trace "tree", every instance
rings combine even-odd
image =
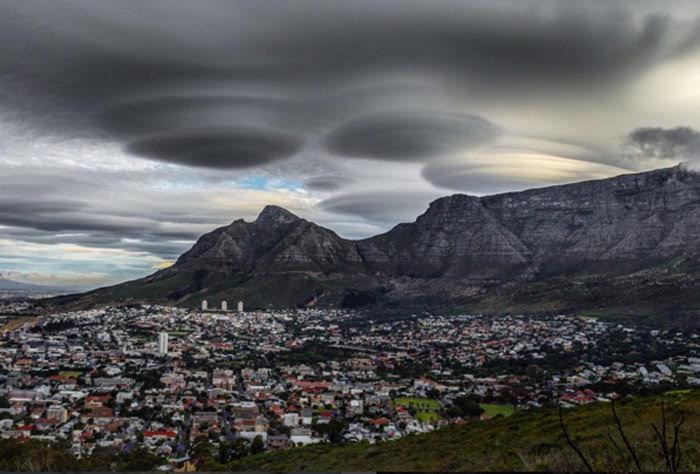
[[[230,457],[236,459],[244,457],[250,454],[250,443],[248,440],[241,438],[236,438],[231,444]]]
[[[484,411],[484,410],[475,399],[467,395],[463,395],[456,398],[453,402],[453,406],[457,408],[461,411],[462,416],[474,418],[479,417]]]
[[[545,373],[539,366],[534,364],[531,364],[526,367],[525,372],[528,377],[531,381],[541,382],[544,381],[544,377]]]
[[[346,427],[344,423],[336,419],[332,419],[330,422],[323,424],[315,424],[311,426],[313,430],[320,435],[325,437],[330,443],[339,443],[343,441],[343,433]]]
[[[430,388],[426,393],[427,397],[433,399],[439,399],[440,397],[440,391],[434,388]]]
[[[260,435],[257,435],[253,440],[250,447],[250,454],[252,455],[257,454],[264,451],[265,447],[264,441]]]

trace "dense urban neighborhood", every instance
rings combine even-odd
[[[98,451],[126,452],[139,448],[157,456],[162,469],[192,470],[209,458],[221,463],[250,454],[316,443],[382,442],[478,418],[485,419],[557,403],[565,407],[607,401],[629,394],[700,386],[700,335],[627,326],[590,318],[566,316],[501,316],[419,314],[381,315],[342,310],[314,309],[279,311],[244,311],[241,303],[236,308],[192,310],[152,305],[124,306],[30,317],[31,302],[7,303],[1,308],[0,365],[0,437],[65,443],[72,454],[82,459]]]

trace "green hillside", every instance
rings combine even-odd
[[[455,470],[461,471],[560,470],[586,470],[575,453],[566,443],[559,424],[558,410],[552,407],[538,410],[517,412],[508,418],[500,417],[484,422],[473,421],[461,426],[452,426],[427,434],[410,436],[394,442],[374,444],[319,445],[247,457],[223,466],[207,460],[200,470],[224,468],[231,470],[302,471],[374,470],[387,471]],[[664,399],[668,403],[669,423],[683,412],[687,418],[681,430],[681,470],[700,471],[700,391],[668,393],[662,396],[627,399],[617,403],[617,409],[626,433],[637,452],[643,469],[647,471],[665,471],[662,453],[651,426],[654,422],[661,428],[660,402]],[[564,420],[569,431],[597,470],[635,470],[627,451],[623,460],[607,437],[609,433],[624,452],[625,447],[617,432],[609,403],[600,403],[564,411]]]

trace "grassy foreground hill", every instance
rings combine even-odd
[[[585,465],[567,443],[560,427],[558,410],[554,407],[518,412],[507,418],[499,417],[486,421],[474,421],[458,426],[454,425],[428,434],[408,436],[397,441],[371,445],[367,443],[336,445],[325,444],[249,456],[224,464],[218,464],[216,453],[203,444],[198,452],[198,471],[490,471],[586,471]],[[643,471],[667,471],[661,449],[652,427],[652,422],[661,428],[661,402],[666,402],[668,423],[669,443],[672,439],[672,422],[684,415],[686,420],[680,431],[681,459],[678,471],[700,471],[700,390],[670,392],[663,395],[628,398],[616,403],[622,426],[638,457]],[[0,439],[0,471],[152,471],[167,461],[144,450],[137,450],[127,453],[104,448],[89,457],[78,459],[68,452],[69,442],[50,444],[33,440]],[[600,403],[563,411],[564,421],[568,431],[594,469],[598,471],[632,472],[637,470],[619,434],[611,413],[611,403]]]
[[[507,418],[498,417],[487,421],[475,421],[459,426],[452,426],[427,434],[409,436],[394,442],[374,444],[318,445],[247,457],[223,466],[205,463],[201,470],[224,468],[229,470],[300,471],[429,471],[507,471],[518,470],[541,471],[582,471],[586,469],[579,457],[567,444],[561,429],[557,408],[546,408],[538,410],[518,412]],[[669,440],[672,431],[670,422],[682,414],[687,418],[680,431],[681,462],[680,471],[700,471],[700,390],[672,392],[659,396],[628,398],[615,404],[623,427],[644,471],[665,471],[666,467],[660,445],[652,427],[652,422],[661,428],[661,402],[666,401],[669,426]],[[636,468],[621,439],[611,412],[611,403],[599,403],[563,411],[566,428],[597,471],[630,471]],[[625,456],[620,455],[608,436],[612,437]]]

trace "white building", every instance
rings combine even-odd
[[[284,426],[291,427],[295,427],[299,425],[299,414],[294,412],[290,413],[285,413],[283,417],[283,422]]]
[[[242,301],[239,301],[237,307],[238,312],[243,312],[244,310],[244,305]]]
[[[201,304],[201,310],[203,311],[207,311],[208,309],[208,302],[207,300],[203,300]]]
[[[166,355],[168,352],[168,333],[164,332],[160,332],[162,333],[159,333],[158,344],[158,351],[160,355]]]
[[[221,310],[225,312],[226,311],[228,311],[228,307],[227,300],[226,302],[225,300],[221,302]]]

